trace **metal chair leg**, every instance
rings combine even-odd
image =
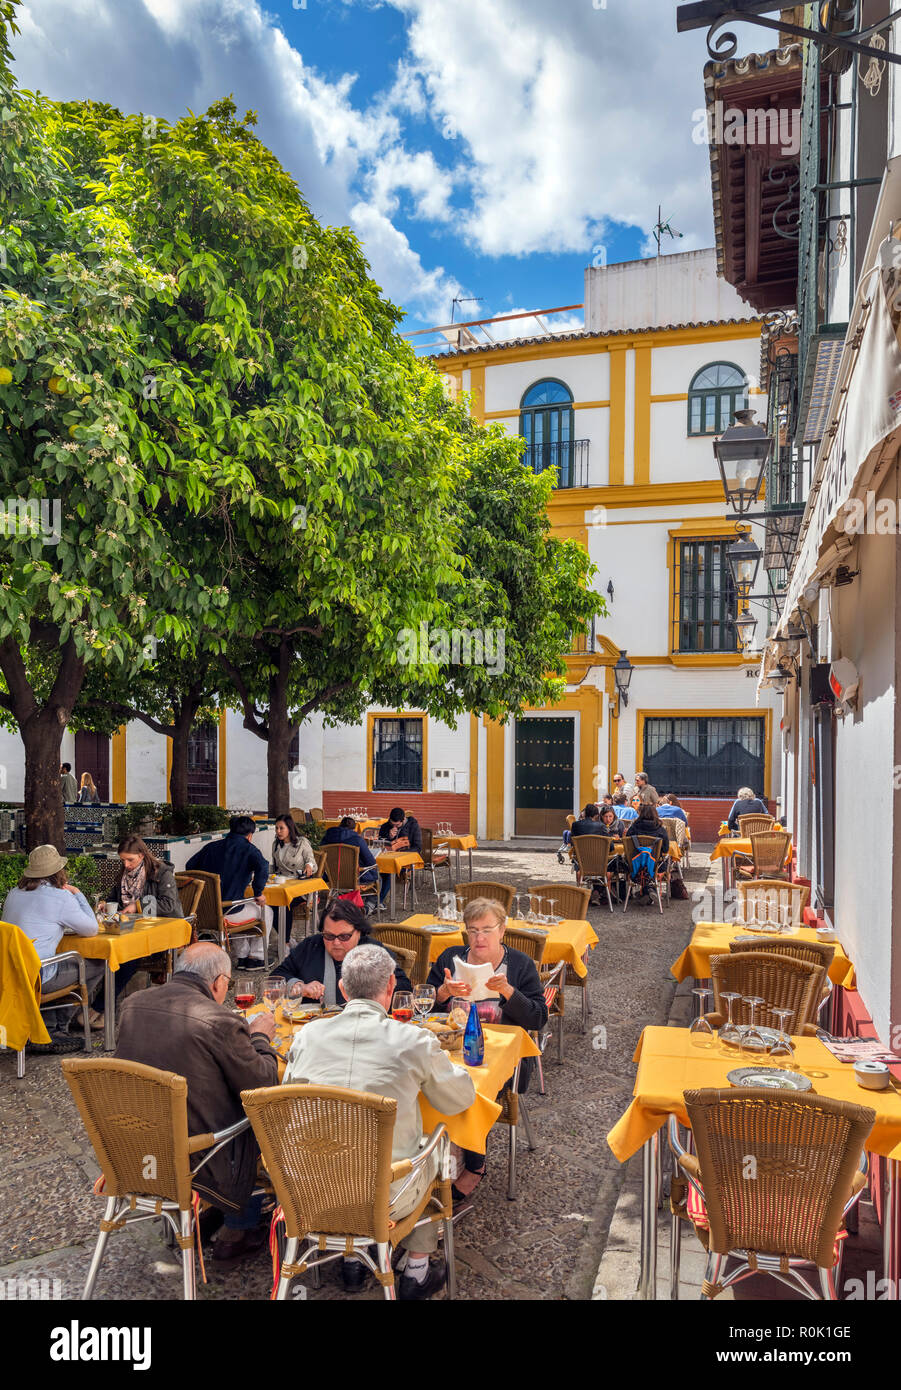
[[[679,1292],[682,1228],[682,1218],[674,1213],[671,1217],[670,1234],[670,1301],[679,1301]]]
[[[535,1145],[533,1138],[527,1110],[522,1096],[518,1096],[518,1108],[521,1115],[525,1130],[526,1136],[526,1141],[529,1151],[534,1151]]]
[[[624,899],[623,912],[625,913],[627,908],[629,899],[631,895],[632,884],[631,877],[627,883],[627,890],[625,900]]]
[[[442,1222],[447,1273],[446,1298],[452,1300],[457,1297],[457,1288],[455,1258],[453,1223],[453,1217]]]
[[[183,1292],[185,1301],[193,1301],[195,1297],[195,1271],[193,1225],[193,1212],[189,1209],[179,1211],[179,1218],[181,1241],[181,1251],[183,1274]],[[191,1242],[185,1245],[186,1240]]]
[[[390,1245],[386,1243],[377,1243],[377,1263],[382,1274],[392,1274],[392,1281],[383,1285],[383,1293],[386,1300],[396,1301],[396,1289],[392,1271]]]
[[[581,1025],[581,1031],[583,1034],[587,1031],[588,1023],[589,1004],[587,986],[587,979],[581,984],[582,1002]]]
[[[279,1281],[276,1296],[276,1301],[286,1301],[291,1282],[291,1277],[283,1274],[286,1265],[295,1263],[300,1243],[299,1238],[289,1238],[286,1243],[284,1254],[281,1265]]]
[[[819,1272],[820,1283],[824,1300],[832,1301],[836,1301],[838,1297],[835,1282],[833,1270],[827,1269],[820,1267]]]
[[[555,1018],[557,1037],[557,1061],[558,1065],[563,1065],[563,1016],[558,1013]]]
[[[510,1124],[509,1129],[508,1168],[508,1178],[507,1199],[513,1201],[516,1197],[516,1144],[517,1140],[516,1125]]]
[[[92,1052],[91,1032],[89,1018],[89,1006],[86,989],[81,1002],[83,1031],[84,1033],[84,1051],[89,1056]]]
[[[98,1235],[88,1272],[82,1297],[87,1301],[91,1298],[102,1259],[110,1233],[108,1230],[101,1229]],[[103,1221],[109,1223],[115,1218],[117,1206],[117,1198],[111,1196],[107,1201]]]
[[[542,1096],[546,1095],[541,1054],[539,1053],[537,1060],[539,1079],[539,1094]]]
[[[25,1050],[24,1048],[16,1052],[16,1073],[17,1079],[23,1079],[25,1075]]]
[[[704,1279],[705,1283],[713,1285],[718,1281],[721,1266],[723,1260],[723,1256],[710,1251],[707,1258]],[[701,1300],[708,1301],[713,1301],[713,1294],[708,1295],[704,1292],[702,1287],[702,1291],[699,1296]]]

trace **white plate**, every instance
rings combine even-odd
[[[812,1083],[810,1079],[796,1072],[780,1069],[755,1066],[749,1066],[736,1069],[727,1074],[728,1081],[735,1087],[763,1087],[768,1089],[804,1092],[812,1090]]]

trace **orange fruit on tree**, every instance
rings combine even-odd
[[[11,369],[4,367],[0,369],[0,385],[9,385],[13,380]]]

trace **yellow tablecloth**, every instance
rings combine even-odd
[[[380,873],[399,875],[403,868],[411,865],[417,868],[423,867],[423,861],[421,855],[414,851],[402,851],[395,853],[382,853],[377,856],[376,861]]]
[[[297,898],[321,891],[328,891],[328,884],[322,879],[314,876],[306,879],[292,879],[280,885],[272,884],[266,884],[263,895],[268,906],[273,907],[287,907]]]
[[[90,938],[67,933],[58,946],[58,952],[75,950],[85,958],[106,961],[113,973],[124,963],[173,948],[186,946],[191,939],[191,926],[185,919],[169,918],[140,919],[137,926],[118,935],[100,934]]]
[[[433,836],[433,845],[461,851],[478,848],[476,837],[470,834],[465,835],[451,835]]]
[[[589,949],[593,949],[599,939],[587,920],[567,919],[550,928],[546,938],[542,964],[553,964],[565,960],[582,979],[588,974],[582,958]],[[464,945],[464,937],[462,930],[452,933],[442,933],[433,935],[430,948],[430,961],[436,960],[442,952],[450,947]],[[415,914],[404,919],[404,925],[423,926],[434,921],[435,917],[428,914]],[[507,927],[529,929],[529,923],[508,918]]]
[[[607,1141],[618,1161],[625,1162],[664,1124],[669,1113],[677,1115],[683,1125],[688,1123],[683,1100],[684,1090],[706,1087],[727,1088],[727,1072],[748,1064],[746,1059],[725,1056],[718,1048],[703,1050],[690,1044],[688,1030],[655,1026],[644,1029],[633,1059],[639,1063],[631,1104],[607,1136]],[[857,1084],[852,1065],[838,1062],[818,1039],[794,1037],[795,1056],[787,1066],[810,1077],[814,1094],[867,1106],[876,1110],[876,1120],[865,1147],[871,1152],[896,1159],[901,1158],[901,1094],[898,1090],[868,1091]]]
[[[751,935],[746,925],[734,923],[703,922],[696,924],[688,946],[671,968],[671,972],[678,981],[688,978],[705,979],[710,977],[709,960],[713,954],[728,954],[730,942],[738,935]],[[835,953],[828,973],[830,981],[847,989],[856,989],[855,969],[838,941],[832,943]],[[818,940],[815,929],[804,927],[784,939],[788,942],[814,942]],[[746,949],[753,950],[753,943],[748,941]]]
[[[357,820],[355,824],[357,832],[361,833],[365,830],[371,828],[378,828],[385,823],[386,818],[365,818]],[[341,823],[341,818],[328,818],[321,822],[325,829],[338,827]]]
[[[477,1093],[475,1101],[468,1109],[455,1116],[444,1116],[437,1112],[420,1096],[420,1106],[425,1132],[430,1133],[438,1123],[445,1122],[452,1141],[463,1147],[481,1153],[485,1153],[488,1135],[501,1111],[495,1097],[512,1076],[519,1059],[540,1054],[529,1034],[519,1027],[506,1025],[484,1025],[485,1059],[481,1067],[469,1068]],[[274,1045],[282,1052],[287,1052],[296,1026],[284,1021],[280,1008],[276,1013],[277,1023]],[[463,1066],[463,1056],[461,1052],[447,1055],[457,1064]],[[248,1018],[258,1013],[263,1005],[248,1010]],[[284,1073],[284,1062],[279,1062],[279,1077]]]
[[[751,857],[752,853],[752,844],[750,838],[739,838],[725,837],[718,841],[710,855],[711,861],[732,856],[738,853]],[[791,860],[793,846],[790,841],[785,863]]]

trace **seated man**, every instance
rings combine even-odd
[[[638,814],[636,809],[629,804],[624,793],[616,793],[613,798],[613,802],[619,821],[624,822],[634,820]]]
[[[571,828],[571,837],[575,838],[581,835],[590,834],[602,835],[606,833],[600,821],[600,809],[595,803],[589,803],[585,806],[582,818],[576,820]]]
[[[222,901],[234,904],[225,912],[226,922],[235,927],[263,919],[265,926],[265,936],[236,935],[234,939],[236,962],[243,967],[263,965],[272,919],[271,909],[266,908],[263,893],[269,874],[269,864],[252,841],[256,828],[251,816],[233,816],[229,823],[229,833],[221,839],[207,844],[187,861],[186,870],[197,869],[218,874],[220,881]],[[244,895],[251,882],[253,899],[245,899]]]
[[[283,1083],[338,1086],[394,1098],[397,1102],[392,1151],[393,1161],[414,1157],[425,1141],[418,1099],[420,1092],[437,1111],[450,1116],[466,1110],[475,1100],[475,1088],[470,1073],[452,1063],[431,1032],[391,1019],[388,1012],[397,981],[389,954],[373,943],[358,946],[345,957],[340,987],[348,1003],[341,1016],[300,1030],[291,1048]],[[434,1223],[415,1229],[400,1243],[409,1251],[397,1294],[401,1300],[426,1299],[443,1284],[446,1272],[443,1264],[429,1268],[429,1255],[437,1249],[438,1224]],[[434,1153],[415,1182],[406,1188],[393,1214],[399,1218],[414,1210],[438,1170]]]
[[[359,851],[358,868],[360,882],[375,882],[378,874],[375,857],[363,837],[356,829],[356,820],[351,816],[344,816],[338,826],[334,826],[325,832],[320,847],[336,844],[347,844],[356,846]]]
[[[129,996],[123,1004],[116,1057],[173,1072],[187,1078],[188,1135],[218,1132],[244,1117],[240,1091],[278,1084],[277,1054],[270,1045],[275,1029],[274,1015],[264,1011],[247,1023],[243,1016],[223,1007],[232,973],[229,955],[211,942],[200,942],[186,948],[177,960],[173,977],[168,984]],[[253,1132],[248,1129],[214,1155],[200,1171],[192,1186],[224,1214],[224,1228],[214,1243],[213,1260],[232,1261],[260,1250],[267,1239],[267,1229],[260,1226],[262,1197],[252,1197],[259,1151]]]
[[[352,949],[361,944],[372,944],[390,954],[389,948],[371,937],[371,924],[362,909],[350,901],[333,898],[326,907],[317,932],[293,945],[283,961],[271,973],[285,979],[288,994],[293,997],[304,997],[323,1002],[327,1007],[343,1003],[339,988],[344,960]],[[410,991],[413,987],[401,967],[394,964],[398,989]]]
[[[393,850],[397,852],[411,851],[422,854],[422,837],[420,825],[415,817],[406,815],[403,807],[396,807],[391,810],[387,821],[383,823],[378,832],[379,839],[387,842],[388,851]],[[390,891],[391,875],[381,874],[380,904],[384,903]],[[401,878],[410,871],[406,868],[402,871]]]

